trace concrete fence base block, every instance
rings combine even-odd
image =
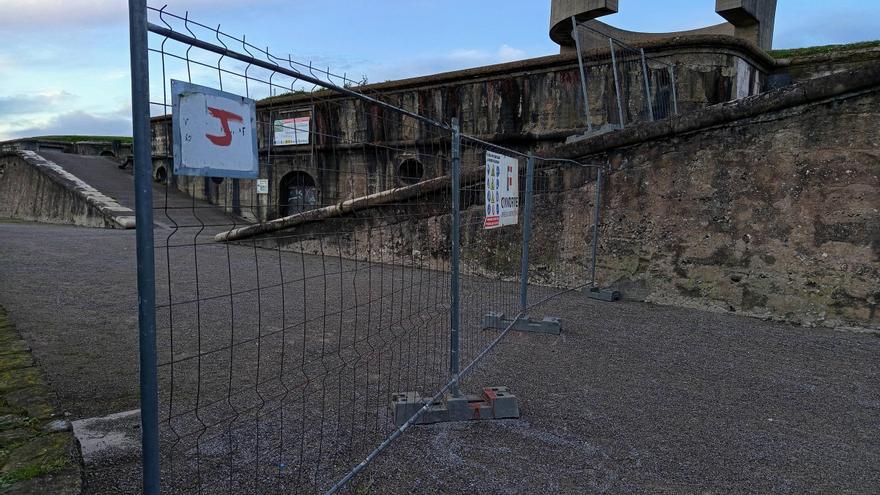
[[[529,317],[528,316],[514,320],[510,318],[506,318],[503,313],[489,312],[483,317],[483,328],[496,329],[504,330],[513,323],[512,330],[524,332],[541,333],[545,333],[557,335],[561,333],[561,319],[554,317],[545,317],[541,320],[536,320]]]
[[[517,397],[510,393],[507,387],[487,387],[482,390],[482,395],[466,394],[455,396],[448,394],[441,401],[433,403],[413,424],[430,424],[442,422],[506,419],[514,419],[519,418],[519,409]],[[423,397],[417,392],[400,392],[392,395],[391,406],[394,416],[395,423],[399,428],[429,402],[431,398]]]
[[[588,298],[611,302],[615,301],[620,300],[622,294],[618,291],[610,289],[601,289],[597,287],[592,287],[584,289],[584,293]]]

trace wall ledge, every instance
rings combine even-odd
[[[135,227],[135,216],[134,211],[120,204],[114,199],[104,194],[67,171],[59,165],[42,157],[33,151],[14,151],[1,153],[1,157],[16,156],[65,189],[69,190],[91,207],[95,209],[115,228],[130,229]]]
[[[856,69],[807,81],[738,100],[719,104],[661,121],[640,123],[619,131],[604,134],[573,143],[558,146],[538,155],[575,159],[604,152],[612,149],[697,131],[711,127],[754,117],[767,112],[777,111],[830,99],[846,94],[880,90],[880,65],[868,68]]]

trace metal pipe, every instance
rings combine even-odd
[[[577,31],[578,25],[575,16],[571,17],[573,27],[572,36],[575,41],[581,79],[581,83],[584,101],[584,106],[588,133],[593,131],[590,115],[590,108],[588,94],[588,87],[587,78],[582,56],[580,40]]]
[[[451,394],[457,388],[458,382],[457,378],[446,383],[442,388],[402,425],[395,430],[361,462],[329,489],[324,495],[332,495],[337,493],[356,476],[362,472],[366,467],[420,418],[436,403],[441,400],[448,390]],[[494,350],[498,343],[502,341],[511,330],[518,318],[525,315],[521,314],[510,322],[495,339],[463,369],[460,376],[467,376],[481,360],[489,353]],[[569,292],[576,289],[569,289],[564,292]]]
[[[148,41],[146,0],[129,0],[130,51],[135,195],[137,277],[138,288],[139,369],[142,444],[143,493],[147,495],[158,495],[160,487],[158,392],[155,309],[155,275],[152,196],[153,191],[150,120]]]
[[[640,49],[641,59],[644,77],[646,96],[646,102],[650,121],[654,121],[653,102],[651,96],[650,84],[645,54],[644,49]]]
[[[673,110],[675,115],[678,115],[677,95],[675,75],[674,66],[670,64],[669,70],[671,81],[671,88],[673,104]]]
[[[460,226],[461,222],[460,213],[461,154],[461,136],[458,118],[452,118],[452,165],[451,176],[452,180],[451,191],[452,198],[451,271],[450,295],[451,299],[450,316],[451,331],[450,336],[450,372],[453,384],[451,391],[452,395],[456,397],[460,395],[458,380],[460,362],[459,343],[460,315]]]
[[[622,107],[621,93],[617,69],[616,52],[614,44],[614,39],[609,37],[610,50],[612,61],[612,68],[614,79],[616,97],[619,119],[619,123],[622,129],[625,127],[624,115]]]
[[[530,153],[527,162],[525,191],[525,200],[523,224],[523,239],[521,261],[520,302],[520,311],[523,316],[526,314],[529,265],[529,248],[531,233],[531,220],[533,197],[534,159]]]
[[[332,84],[315,77],[272,63],[239,53],[224,47],[219,47],[215,45],[152,23],[147,23],[148,30],[158,35],[214,53],[285,75],[293,78],[297,78],[315,85],[389,109],[428,124],[448,129],[449,125],[394,106],[350,89]]]
[[[597,252],[599,237],[601,198],[603,175],[603,168],[599,168],[598,171],[596,181],[596,189],[594,209],[594,229],[592,242],[591,267],[591,283],[592,287],[596,287],[596,276]]]

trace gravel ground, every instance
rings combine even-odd
[[[875,335],[800,328],[729,315],[634,303],[601,303],[570,293],[546,303],[534,316],[562,316],[565,330],[561,336],[511,334],[468,382],[469,388],[504,384],[521,399],[521,419],[415,427],[380,457],[356,483],[357,493],[551,493],[880,492],[880,389],[878,382],[880,339]],[[0,224],[0,298],[74,420],[137,408],[137,351],[134,232],[9,223]],[[90,493],[136,493],[140,471],[130,457],[86,470]],[[219,286],[225,251],[207,245],[200,253],[205,286]],[[419,297],[409,288],[409,301],[416,297],[415,307],[400,308],[400,318],[421,318],[416,335],[437,336],[443,325],[427,323],[444,308],[421,314]],[[247,285],[247,274],[264,255],[245,256],[247,248],[235,247],[235,279]],[[181,336],[174,359],[191,359],[194,343],[184,318],[176,323]],[[278,320],[277,308],[236,311],[243,329],[255,314],[267,322]],[[295,258],[281,263],[288,276],[308,274],[320,259],[309,258],[297,269]],[[339,285],[355,293],[363,293],[364,275],[340,278]],[[466,300],[476,301],[488,294],[476,280],[465,282]],[[346,328],[361,311],[352,309],[324,326]],[[224,459],[228,452],[205,441],[205,460]],[[304,284],[300,290],[290,290],[285,298],[314,297],[314,289]],[[472,326],[484,307],[472,303],[464,319]],[[494,335],[476,334],[469,356]],[[260,427],[268,439],[276,424],[268,416]],[[398,269],[397,283],[423,276]],[[268,273],[280,265],[269,261],[261,284],[272,284]],[[443,277],[428,274],[428,286],[443,287]],[[377,398],[402,385],[391,383],[377,390]],[[390,368],[364,373],[368,376],[391,376]],[[204,315],[224,319],[216,308],[207,307]],[[327,338],[306,333],[309,346]],[[236,308],[252,307],[244,293]],[[220,383],[204,380],[208,395]],[[348,262],[321,267],[339,272]],[[508,294],[490,295],[509,304]],[[395,333],[379,342],[411,335]],[[402,287],[423,287],[423,279]],[[212,336],[224,342],[227,334]],[[175,269],[173,277],[187,277]],[[245,363],[249,351],[238,356]]]

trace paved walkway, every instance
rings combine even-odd
[[[241,218],[224,212],[221,208],[201,200],[196,200],[182,192],[159,183],[153,183],[154,225],[164,228],[174,228],[175,224],[182,226],[205,224],[212,232],[230,228],[235,224],[239,226],[248,223]],[[113,198],[128,208],[135,209],[134,182],[131,167],[119,170],[117,162],[106,157],[71,154],[55,151],[44,151],[38,152],[41,156],[56,163],[72,174],[104,194]]]
[[[601,303],[571,293],[546,304],[535,316],[562,316],[566,328],[561,336],[512,334],[470,381],[470,386],[505,385],[521,398],[521,420],[414,427],[360,478],[360,493],[749,493],[879,493],[880,485],[880,340],[876,335],[794,327],[735,316],[635,303]],[[130,410],[137,407],[137,349],[134,232],[27,224],[0,224],[0,305],[5,305],[73,420]],[[87,471],[91,493],[136,493],[139,473],[136,459]],[[254,265],[254,259],[242,258],[242,273]],[[216,272],[207,264],[202,276],[211,277]]]

